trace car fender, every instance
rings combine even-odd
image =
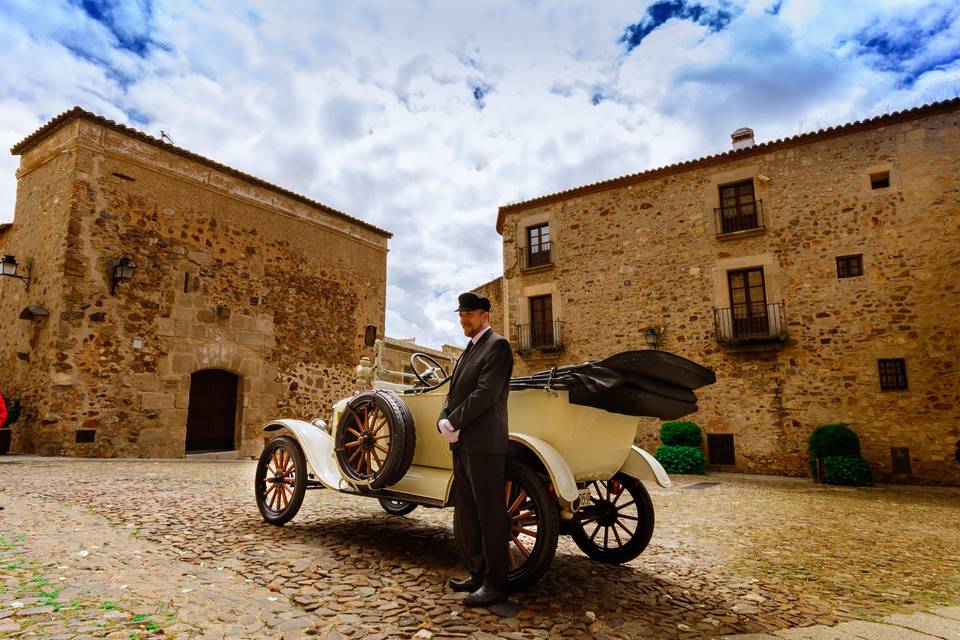
[[[620,471],[639,480],[648,480],[657,482],[660,486],[665,488],[670,487],[672,483],[667,473],[660,463],[650,454],[634,444],[623,465],[621,466]]]
[[[299,443],[304,453],[309,468],[316,477],[328,488],[340,490],[344,487],[344,481],[338,468],[334,454],[334,438],[325,431],[307,422],[294,419],[277,419],[263,425],[262,430],[266,432],[273,432],[283,429],[287,429],[292,437]]]
[[[535,454],[545,467],[549,475],[558,496],[562,501],[566,502],[568,507],[578,502],[579,494],[575,479],[571,469],[557,450],[542,439],[520,433],[513,432],[509,434],[511,441],[519,442]]]

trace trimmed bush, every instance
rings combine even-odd
[[[699,450],[702,441],[701,430],[700,426],[693,422],[681,421],[669,421],[663,423],[660,430],[660,440],[665,445],[694,447]]]
[[[21,415],[22,407],[20,397],[14,397],[8,401],[7,407],[8,409],[8,414],[5,426],[8,426],[17,421]]]
[[[812,457],[821,459],[831,456],[860,456],[860,447],[858,437],[854,432],[842,424],[826,424],[815,429],[808,440],[808,447]]]
[[[699,447],[671,445],[662,445],[656,450],[655,457],[668,473],[679,474],[704,474],[704,457],[702,451]]]
[[[824,479],[827,484],[855,486],[869,486],[873,485],[870,469],[865,459],[858,455],[856,456],[828,456],[823,458],[824,474]]]

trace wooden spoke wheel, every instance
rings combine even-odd
[[[399,499],[385,498],[378,498],[379,502],[384,511],[391,515],[402,516],[412,512],[418,505],[415,503]]]
[[[559,534],[559,517],[556,503],[547,490],[547,481],[529,467],[519,462],[508,460],[505,472],[505,508],[509,526],[508,541],[509,564],[507,579],[509,588],[513,591],[525,589],[536,583],[547,570],[555,555]],[[459,521],[455,518],[455,536],[463,554],[461,536],[456,528]]]
[[[298,442],[290,436],[280,436],[270,441],[265,447],[259,458],[255,479],[255,495],[259,511],[266,522],[276,525],[283,525],[295,516],[301,505],[306,491],[307,479],[306,460]]]
[[[603,562],[619,564],[636,558],[647,546],[651,538],[654,526],[654,512],[652,502],[646,489],[640,481],[619,472],[614,478],[606,481],[595,481],[588,484],[591,504],[582,506],[575,514],[571,534],[578,547],[591,558]]]
[[[335,433],[335,447],[338,463],[342,472],[356,484],[376,489],[397,482],[408,470],[413,457],[416,438],[412,416],[402,401],[394,394],[382,391],[360,393],[348,404]]]

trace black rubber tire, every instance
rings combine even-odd
[[[350,400],[337,427],[335,435],[335,451],[339,467],[346,477],[359,486],[374,490],[396,483],[406,474],[413,460],[416,444],[416,433],[413,417],[405,403],[395,394],[389,391],[377,390],[360,393]],[[374,437],[378,439],[387,435],[385,449]],[[384,459],[380,460],[377,450],[384,452]],[[388,434],[382,433],[385,426]],[[381,414],[384,420],[380,423]]]
[[[255,483],[255,497],[259,511],[266,522],[274,525],[281,526],[293,518],[301,507],[307,484],[307,467],[304,454],[298,442],[290,436],[284,435],[275,438],[268,442],[261,453],[256,470]],[[283,471],[283,478],[275,471]]]
[[[594,504],[583,507],[574,514],[570,529],[571,536],[579,548],[590,558],[604,563],[619,564],[635,559],[648,545],[653,533],[655,521],[653,505],[648,492],[640,480],[619,472],[611,480],[589,483]],[[623,500],[623,492],[629,494],[629,500]],[[602,542],[598,542],[597,537],[603,535]]]
[[[525,464],[508,459],[505,471],[505,478],[510,489],[509,504],[504,505],[511,520],[510,559],[511,564],[507,577],[508,588],[511,592],[524,590],[535,584],[547,571],[555,555],[559,536],[559,516],[556,502],[550,495],[547,488],[547,481]],[[527,550],[529,554],[522,563],[516,564],[523,556],[517,544],[529,544],[530,537],[518,531],[518,527],[528,530],[531,525],[536,525],[536,536],[532,548]],[[465,556],[460,535],[455,521],[454,534],[461,554]],[[526,498],[515,507],[511,514],[509,508],[516,503],[521,491],[526,492]],[[519,520],[514,517],[532,510],[534,514]]]
[[[415,503],[397,499],[387,498],[378,498],[379,502],[384,511],[391,515],[398,516],[403,516],[408,514],[414,510],[418,505]]]

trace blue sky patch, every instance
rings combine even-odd
[[[709,28],[711,32],[718,32],[723,30],[740,11],[724,7],[717,9],[709,8],[702,5],[684,0],[660,0],[647,8],[647,15],[640,21],[627,27],[619,40],[625,46],[628,53],[638,46],[652,32],[671,19],[688,20]]]
[[[934,21],[922,25],[919,20],[903,22],[893,28],[885,24],[876,23],[861,31],[853,38],[859,46],[859,54],[868,58],[871,66],[877,70],[900,73],[898,84],[901,88],[912,86],[915,81],[926,72],[945,66],[960,58],[960,52],[956,47],[948,51],[937,50],[929,51],[931,41],[940,34],[951,29],[951,22],[947,14]]]
[[[472,93],[475,105],[478,110],[482,110],[485,106],[485,98],[492,88],[490,85],[482,81],[476,81],[471,83]]]
[[[152,7],[149,0],[142,0],[138,2],[125,2],[121,0],[74,0],[75,4],[89,17],[106,27],[116,39],[120,48],[125,49],[139,56],[143,57],[153,43],[149,35],[149,23],[152,16]]]

